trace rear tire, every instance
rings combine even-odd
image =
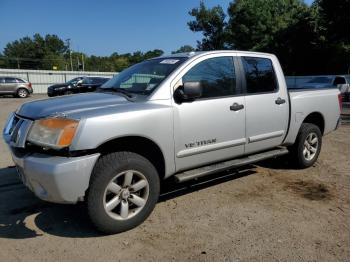
[[[303,123],[300,128],[297,138],[294,145],[290,149],[292,159],[295,164],[298,168],[306,168],[311,166],[317,161],[322,145],[322,134],[318,126],[310,123]]]
[[[92,173],[89,190],[87,196],[87,206],[89,215],[92,222],[98,230],[108,234],[112,234],[127,231],[141,224],[150,214],[153,210],[158,200],[160,187],[159,177],[157,171],[150,161],[140,155],[130,152],[117,152],[102,156],[97,162]]]
[[[28,97],[29,93],[26,89],[22,88],[21,88],[17,90],[17,97],[21,98],[25,98]]]

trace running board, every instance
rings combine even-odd
[[[214,164],[194,169],[182,172],[175,175],[175,181],[178,183],[186,182],[187,181],[198,178],[229,169],[238,167],[254,163],[263,160],[288,154],[288,149],[284,148],[280,148],[256,154],[245,157],[227,161]]]

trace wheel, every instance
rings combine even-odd
[[[21,98],[25,98],[28,97],[29,93],[26,89],[22,88],[21,88],[17,90],[17,97]]]
[[[303,123],[300,128],[295,144],[291,147],[291,154],[296,165],[300,168],[306,168],[312,166],[316,161],[319,155],[321,149],[322,143],[322,135],[320,129],[316,125],[308,123]]]
[[[87,206],[90,219],[97,229],[105,233],[110,234],[126,231],[135,227],[142,223],[150,214],[154,208],[158,200],[160,187],[159,177],[156,169],[147,159],[137,154],[129,152],[117,152],[102,156],[97,162],[92,173],[87,199]]]
[[[67,90],[69,91],[65,91],[64,94],[65,95],[70,95],[74,94],[73,91]]]

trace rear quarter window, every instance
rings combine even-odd
[[[245,73],[246,83],[246,91],[248,94],[261,93],[265,93],[274,92],[278,90],[278,86],[276,76],[273,67],[272,61],[268,58],[250,57],[242,57],[242,61]]]

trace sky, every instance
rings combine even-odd
[[[62,39],[71,39],[71,48],[75,51],[79,51],[91,55],[110,55],[114,52],[122,53],[160,49],[168,53],[177,49],[183,45],[188,45],[196,46],[196,41],[201,39],[201,33],[194,33],[188,29],[187,22],[193,19],[188,13],[192,8],[199,6],[199,0],[130,0],[126,1],[110,0],[21,0],[0,0],[0,53],[7,43],[25,36],[32,36],[36,33],[44,34],[56,34]],[[220,5],[226,10],[231,0],[204,0],[205,5],[209,7]],[[314,0],[306,0],[309,5]]]

